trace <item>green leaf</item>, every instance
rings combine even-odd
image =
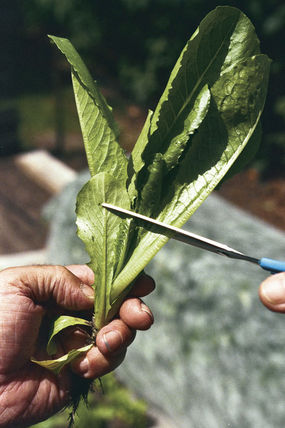
[[[85,353],[92,348],[93,344],[91,344],[81,348],[72,350],[60,358],[48,360],[36,360],[32,358],[31,361],[51,371],[55,374],[59,374],[63,367],[74,360],[76,358],[81,355]]]
[[[153,115],[149,130],[149,141],[140,157],[144,163],[136,178],[138,195],[137,211],[179,227],[183,225],[220,181],[238,157],[252,136],[260,118],[264,105],[266,95],[270,62],[266,56],[259,54],[259,44],[252,25],[246,16],[236,9],[227,7],[219,7],[205,18],[184,49],[172,73],[165,91]],[[116,299],[125,288],[147,264],[162,246],[167,242],[168,238],[140,228],[133,243],[131,256],[124,268],[113,284],[112,299]],[[201,116],[196,133],[188,132],[189,115],[195,116],[195,112]],[[208,87],[211,94],[209,107],[202,103],[204,111],[197,107],[199,98]],[[178,135],[178,144],[174,144]],[[189,138],[186,144],[187,134]]]
[[[150,112],[129,161],[117,143],[117,133],[111,110],[97,88],[83,62],[68,40],[52,38],[66,56],[71,65],[75,97],[92,178],[79,193],[77,204],[77,218],[78,234],[84,243],[91,259],[90,265],[95,274],[96,289],[95,308],[95,328],[99,329],[114,316],[121,302],[135,279],[161,247],[168,241],[167,237],[141,227],[137,221],[118,216],[101,207],[102,201],[129,208],[179,227],[183,225],[227,173],[250,141],[250,148],[245,151],[239,164],[244,162],[255,149],[258,141],[256,129],[263,109],[267,88],[270,60],[265,56],[260,54],[258,38],[249,19],[238,9],[226,6],[217,8],[205,17],[184,48],[170,76],[169,80],[154,112]]]
[[[95,273],[96,290],[95,307],[95,326],[98,330],[108,321],[108,314],[111,308],[110,295],[113,281],[116,274],[120,270],[125,258],[128,242],[129,227],[131,220],[118,217],[101,207],[102,202],[107,202],[119,205],[125,208],[130,208],[130,201],[126,189],[125,184],[114,177],[106,173],[101,173],[92,177],[79,193],[77,201],[77,216],[78,236],[82,239],[91,258],[89,265]]]
[[[167,176],[172,174],[174,169],[180,161],[184,152],[187,148],[190,142],[190,137],[199,127],[207,115],[209,108],[211,95],[207,85],[204,85],[198,94],[191,109],[183,119],[183,127],[180,122],[176,127],[174,121],[172,124],[173,130],[169,136],[169,140],[165,137],[163,149],[160,152],[159,147],[155,151],[155,147],[160,146],[160,139],[150,136],[149,143],[143,152],[142,157],[145,163],[146,168],[142,168],[137,175],[137,190],[139,194],[137,209],[146,215],[155,216],[161,211],[161,206],[162,188],[165,184],[165,180]],[[167,105],[172,102],[166,102]]]
[[[64,315],[62,315],[53,320],[52,324],[51,325],[49,336],[49,340],[47,346],[47,351],[49,355],[53,355],[57,352],[55,340],[54,340],[56,335],[63,330],[71,326],[80,325],[82,325],[90,327],[90,321],[80,318]]]
[[[253,160],[258,151],[260,145],[262,134],[262,127],[260,121],[259,121],[255,129],[246,146],[243,150],[240,155],[231,167],[223,178],[219,183],[217,188],[219,189],[222,184],[241,171],[249,164],[249,162]]]
[[[201,89],[206,85],[210,88],[226,69],[232,67],[234,63],[238,62],[246,57],[250,57],[259,53],[259,42],[256,36],[253,26],[246,16],[236,8],[226,7],[218,7],[204,18],[184,48],[171,74],[165,90],[154,113],[150,130],[152,144],[148,144],[148,151],[144,156],[149,158],[154,152],[164,152],[173,139],[185,128],[187,129],[187,118]]]
[[[143,168],[144,164],[143,160],[141,156],[149,140],[149,132],[153,111],[149,110],[145,123],[142,130],[132,151],[128,165],[128,175],[129,179],[128,188],[128,192],[133,206],[138,195],[137,189],[137,185],[136,181],[139,171]]]
[[[120,179],[126,179],[126,175],[127,159],[122,148],[117,144],[118,132],[117,127],[114,120],[112,112],[105,99],[100,92],[96,83],[92,78],[87,68],[79,55],[71,43],[68,39],[53,36],[49,36],[65,56],[71,66],[74,91],[78,114],[82,132],[90,172],[92,176],[97,173],[105,171],[116,176]]]
[[[168,169],[164,171],[162,178],[176,165],[174,157],[174,164],[168,157],[167,152],[173,152],[181,156],[184,150],[189,148],[192,143],[192,136],[203,120],[207,111],[207,104],[201,112],[197,108],[199,95],[211,88],[226,70],[232,68],[237,63],[259,53],[259,42],[256,36],[253,26],[246,16],[237,9],[229,7],[218,7],[207,15],[186,45],[181,54],[171,74],[165,90],[152,117],[149,132],[149,141],[141,155],[144,165],[136,180],[138,190],[142,190],[155,169],[159,175],[165,163]],[[140,211],[151,216],[157,216],[160,209],[159,202],[152,207],[145,207],[150,204],[145,196],[149,193],[144,191],[136,208]],[[163,154],[164,162],[160,162],[160,167],[151,167],[152,163],[157,163],[157,153]],[[195,128],[195,112],[200,113],[201,117]],[[149,169],[153,170],[150,175]]]

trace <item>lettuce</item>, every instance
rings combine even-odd
[[[78,194],[76,211],[78,235],[85,244],[96,279],[93,334],[112,319],[135,280],[152,258],[167,241],[168,237],[143,228],[136,220],[123,218],[103,208],[101,204],[106,202],[139,212],[178,227],[182,226],[224,177],[238,171],[257,149],[260,138],[259,122],[266,96],[270,64],[268,57],[260,53],[259,42],[252,24],[242,12],[233,7],[217,7],[204,18],[186,45],[171,73],[169,80],[154,112],[149,111],[145,124],[129,158],[118,143],[118,130],[111,110],[81,58],[69,40],[63,38],[49,36],[70,63],[74,93],[91,177]],[[52,370],[58,371],[56,360],[52,360]],[[70,322],[61,323],[62,328],[68,326]],[[61,367],[65,364],[61,359],[58,363]]]

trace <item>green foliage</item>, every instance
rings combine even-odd
[[[86,407],[83,403],[79,406],[75,421],[75,428],[87,428],[91,427],[102,428],[107,428],[111,422],[121,424],[126,428],[146,428],[146,413],[147,407],[144,401],[137,399],[132,396],[131,392],[117,381],[112,373],[102,378],[102,390],[99,383],[95,392],[89,394],[88,406]],[[66,411],[34,426],[34,428],[58,428],[65,427],[68,415],[68,411]]]
[[[121,174],[125,175],[124,168],[121,163],[125,161],[123,150],[116,142],[118,135],[117,127],[114,120],[111,109],[107,104],[103,96],[100,92],[95,81],[94,82],[86,66],[70,42],[66,39],[50,36],[51,40],[55,42],[58,47],[66,57],[72,68],[72,76],[77,109],[82,131],[88,163],[90,171],[92,176],[101,171],[107,171],[111,174],[115,174],[119,179]],[[96,161],[100,156],[100,162]],[[96,152],[100,152],[99,157]]]
[[[260,54],[259,45],[253,26],[247,17],[237,9],[228,7],[218,7],[206,16],[185,46],[171,74],[167,85],[154,112],[150,112],[134,150],[128,160],[117,141],[117,134],[111,110],[102,96],[78,53],[67,39],[51,37],[71,65],[75,97],[83,135],[91,177],[80,192],[77,201],[77,217],[78,235],[84,243],[91,259],[90,266],[95,273],[96,283],[94,329],[95,333],[113,318],[135,279],[169,238],[141,227],[138,221],[119,217],[101,206],[103,202],[119,205],[124,208],[129,208],[179,227],[185,223],[230,169],[250,140],[256,144],[256,136],[251,140],[261,115],[266,95],[270,61],[266,55]],[[45,361],[45,366],[57,371],[63,366],[63,357],[57,360]],[[66,364],[74,356],[66,355]]]
[[[47,33],[67,35],[80,50],[93,68],[96,67],[96,73],[102,82],[116,81],[135,101],[154,105],[160,93],[161,87],[166,83],[169,70],[189,33],[189,29],[195,28],[206,12],[219,5],[223,5],[225,1],[201,0],[158,0],[154,1],[144,0],[137,1],[127,0],[108,0],[104,2],[83,0],[79,3],[75,0],[62,1],[52,0],[25,0],[21,2],[26,20],[26,32],[38,39],[38,34],[42,35]],[[276,107],[285,90],[284,84],[285,59],[282,41],[285,39],[284,17],[285,9],[283,0],[276,0],[269,2],[265,0],[242,0],[238,2],[234,0],[228,0],[227,5],[239,7],[254,22],[261,40],[262,50],[272,58],[273,62],[268,100],[263,117],[263,139],[262,150],[258,152],[259,164],[268,174],[272,173],[284,174],[285,165],[284,122],[281,115],[276,111]],[[46,49],[41,49],[42,55],[46,55]]]
[[[233,261],[172,240],[161,250],[147,268],[147,273],[154,277],[157,283],[156,291],[145,299],[155,315],[155,326],[150,332],[137,335],[134,346],[129,347],[126,361],[117,369],[120,377],[128,386],[175,420],[174,427],[225,428],[230,424],[232,428],[284,428],[284,398],[281,391],[285,391],[284,362],[285,344],[280,338],[284,328],[284,316],[263,309],[257,294],[257,285],[267,277],[264,271],[249,263]],[[284,252],[284,234],[252,216],[234,207],[214,192],[199,208],[186,225],[186,230],[206,236],[258,257],[268,254],[277,258]],[[49,242],[49,258],[52,263],[81,263],[89,259],[76,235],[74,208],[77,193],[90,175],[86,172],[78,177],[53,203],[53,213],[50,217],[52,227]]]
[[[105,3],[84,1],[79,4],[76,0],[70,0],[59,2],[55,0],[25,0],[23,6],[29,25],[43,26],[50,32],[55,32],[68,35],[81,52],[86,53],[90,62],[94,64],[94,53],[97,62],[99,57],[102,67],[114,76],[119,77],[124,89],[128,88],[129,94],[144,101],[148,100],[153,96],[159,96],[161,84],[166,82],[169,68],[182,48],[182,44],[189,34],[189,29],[194,28],[207,12],[219,5],[224,5],[224,1],[202,0],[158,0],[154,1],[142,0],[134,2],[130,0],[109,0]],[[269,54],[271,50],[278,51],[278,42],[284,35],[283,19],[284,15],[284,5],[282,0],[276,0],[272,2],[249,0],[242,0],[238,2],[229,0],[226,5],[239,7],[254,21],[261,36],[263,46]],[[274,55],[274,59],[279,63],[284,65],[284,59]],[[146,35],[145,28],[148,30]]]
[[[237,10],[225,7],[216,9],[205,18],[186,46],[173,70],[166,88],[150,121],[147,141],[134,148],[130,162],[134,169],[136,184],[135,194],[129,189],[130,198],[134,200],[134,207],[137,211],[179,227],[184,224],[221,179],[237,158],[253,133],[262,111],[266,92],[269,61],[264,55],[248,56],[259,52],[258,43],[252,26],[246,17]],[[126,265],[113,284],[112,298],[116,299],[123,289],[134,278],[133,274],[141,270],[168,239],[164,236],[159,236],[139,228],[131,244],[131,254]],[[219,36],[212,37],[219,29]],[[261,79],[258,83],[257,76]]]
[[[129,230],[130,220],[123,220],[119,217],[102,208],[101,204],[106,201],[110,201],[126,208],[130,208],[130,201],[123,181],[117,180],[111,175],[106,172],[100,172],[91,178],[79,193],[77,201],[77,217],[78,235],[84,243],[91,259],[89,265],[93,269],[96,280],[95,315],[95,328],[99,330],[103,326],[115,315],[118,309],[118,303],[111,299],[114,279],[124,264],[126,258],[129,235]],[[134,272],[135,278],[139,272]]]

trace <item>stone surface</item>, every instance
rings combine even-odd
[[[4,255],[44,248],[47,230],[47,225],[43,222],[41,214],[42,208],[51,197],[51,193],[42,188],[37,181],[26,176],[16,162],[16,157],[0,158],[0,255]]]
[[[75,180],[76,176],[76,172],[44,150],[37,150],[35,151],[19,155],[15,158],[15,162],[22,170],[22,171],[44,189],[52,194],[56,193],[62,190],[66,185]]]
[[[20,266],[24,266],[36,264],[45,264],[46,262],[46,250],[44,249],[40,249],[42,250],[39,250],[19,252],[12,254],[4,255],[0,255],[0,270],[10,267]]]
[[[150,331],[138,333],[135,343],[130,348],[125,362],[117,371],[122,380],[153,406],[167,414],[177,428],[213,428],[220,427],[243,428],[283,428],[285,419],[285,339],[284,331],[285,315],[272,314],[260,304],[257,292],[259,283],[268,275],[257,266],[241,261],[235,261],[171,241],[157,255],[147,270],[157,281],[157,290],[145,300],[152,308],[155,318],[155,323]],[[281,259],[285,257],[285,234],[233,207],[215,194],[210,196],[197,211],[185,227],[193,232],[224,243],[245,253],[258,257],[267,256]],[[52,223],[48,247],[49,251],[49,260],[58,263],[68,263],[88,261],[81,244],[75,235],[74,216],[75,195],[86,179],[86,175],[81,177],[48,207],[49,217]]]

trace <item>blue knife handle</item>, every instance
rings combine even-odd
[[[259,260],[258,263],[262,268],[273,273],[285,272],[285,261],[280,261],[264,257]]]

